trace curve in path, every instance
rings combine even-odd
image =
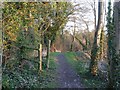
[[[63,55],[65,54],[59,54],[57,57],[57,65],[58,63],[57,73],[58,75],[57,80],[60,86],[60,88],[83,88],[83,85],[81,84],[79,75],[77,75],[77,73],[75,71],[70,65],[67,61],[67,58]]]

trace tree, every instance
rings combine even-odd
[[[75,20],[76,18],[74,16],[74,28],[72,38],[71,46],[70,50],[73,51],[73,46],[75,39],[76,28],[75,24]]]
[[[120,67],[120,1],[117,2],[116,0],[115,0],[116,2],[114,2],[114,13],[113,17],[114,15],[114,20],[115,34],[115,40],[114,38],[115,45],[115,49],[116,53],[115,51],[116,56],[115,54],[116,58],[117,59],[113,59],[114,61],[113,62],[115,70],[115,74],[113,71],[113,73],[115,76],[114,80],[115,79],[114,85],[113,83],[114,87],[119,88],[120,86],[120,69],[119,71]]]
[[[99,52],[99,47],[100,49],[99,45],[100,47],[99,43],[100,45],[100,40],[101,28],[103,25],[102,24],[103,14],[103,10],[102,12],[103,8],[103,1],[101,1],[99,0],[98,3],[98,21],[95,32],[94,36],[94,40],[93,45],[91,52],[91,59],[90,68],[90,72],[91,74],[96,76],[98,72],[98,63],[97,65],[99,58],[99,53],[98,55]]]
[[[48,56],[50,49],[51,46],[55,40],[57,33],[58,32],[62,31],[62,30],[67,22],[68,21],[68,17],[71,13],[72,15],[73,10],[72,12],[72,7],[71,3],[65,2],[54,2],[52,3],[47,4],[48,6],[49,8],[50,6],[50,11],[48,8],[46,11],[48,10],[49,13],[47,18],[46,21],[46,22],[50,23],[45,25],[46,28],[48,24],[49,25],[48,28],[47,28],[45,33],[43,34],[44,38],[44,42],[47,48],[47,60],[49,64],[49,54]],[[47,66],[49,66],[48,63]],[[51,41],[51,45],[50,43]]]
[[[4,3],[3,16],[3,25],[4,37],[3,39],[4,43],[3,41],[4,47],[4,52],[3,52],[5,56],[9,56],[11,57],[10,59],[15,56],[16,56],[17,61],[22,60],[24,59],[22,58],[29,58],[30,60],[31,56],[31,54],[35,51],[33,50],[27,49],[24,47],[23,49],[23,46],[26,46],[34,48],[38,46],[37,44],[41,43],[40,42],[40,37],[37,26],[40,24],[36,24],[34,21],[38,16],[38,11],[39,13],[38,9],[39,9],[38,7],[40,3],[30,2],[32,3],[28,2],[29,3],[25,2],[15,2],[9,3],[11,2],[6,2]],[[10,53],[9,55],[5,55],[8,53]],[[22,54],[18,55],[16,55],[20,53],[21,53],[22,53]],[[25,52],[24,54],[26,55],[23,55],[23,52],[24,52]],[[17,57],[19,56],[21,55],[21,57]],[[20,52],[18,53],[17,53],[15,52]],[[27,57],[22,57],[25,56]],[[6,60],[8,60],[7,58]]]
[[[113,17],[112,18],[111,12],[112,8],[111,10],[111,0],[109,0],[108,5],[109,5],[108,8],[107,22],[108,36],[108,59],[109,63],[108,82],[109,80],[108,87],[111,88],[118,88],[120,87],[120,83],[119,83],[120,81],[119,76],[120,78],[119,74],[120,76],[120,69],[119,71],[120,66],[119,66],[120,64],[120,60],[119,62],[120,58],[120,51],[119,53],[120,49],[120,35],[119,22],[120,22],[119,20],[120,16],[119,11],[120,7],[118,6],[120,6],[120,2],[116,2],[115,0],[114,4],[114,8],[112,9],[114,9],[113,13]]]

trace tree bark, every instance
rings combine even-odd
[[[75,31],[76,33],[75,24],[75,17],[74,19],[74,27],[72,40],[71,47],[71,51],[73,51],[73,47],[75,39]]]
[[[120,16],[120,0],[119,2],[115,2],[114,5],[114,18],[115,32],[115,37],[116,35],[115,39],[115,43],[116,47],[115,45],[116,53],[119,54],[120,52],[120,18],[119,20]]]
[[[101,27],[102,27],[103,11],[102,12],[103,9],[103,1],[100,2],[100,0],[98,2],[98,21],[94,36],[94,41],[93,46],[91,52],[91,58],[90,69],[90,73],[95,76],[97,75],[98,71],[98,61],[99,57],[98,59],[99,56],[98,55],[100,43]]]
[[[94,15],[94,29],[96,29],[96,6],[95,8],[96,4],[95,0],[94,1],[94,9],[93,7]]]
[[[115,35],[113,43],[114,43],[114,47],[115,51],[112,58],[111,64],[110,67],[111,65],[110,70],[113,72],[109,73],[112,75],[110,75],[112,79],[111,84],[113,88],[119,88],[120,86],[120,69],[119,71],[120,67],[120,1],[116,0],[115,0],[114,5],[114,11],[113,15],[114,21],[114,25]]]
[[[120,51],[119,53],[120,49],[120,18],[119,20],[120,16],[120,10],[119,12],[120,8],[120,1],[118,2],[115,0],[113,10],[114,8],[113,16],[113,20],[115,21],[111,21],[114,23],[111,23],[110,21],[111,16],[109,14],[111,14],[110,10],[108,10],[109,12],[108,17],[108,59],[109,63],[108,82],[108,87],[111,88],[119,88],[120,86],[120,82],[119,84],[120,80],[120,77],[119,79],[120,75],[120,69],[119,71],[120,67]],[[108,9],[111,9],[111,5],[110,5]],[[111,24],[115,27],[111,28]],[[108,3],[111,4],[111,3],[112,2]]]

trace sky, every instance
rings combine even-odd
[[[93,3],[94,0],[73,0],[69,1],[73,3],[73,5],[78,4],[80,4],[79,8],[80,7],[82,7],[83,6],[89,9],[87,12],[86,11],[84,16],[86,18],[83,20],[88,21],[90,21],[89,25],[89,29],[91,32],[94,28],[94,23],[93,25],[94,21],[94,15],[91,7],[89,3]],[[75,22],[76,22],[75,26],[76,24],[76,31],[79,31],[84,32],[84,31],[86,28],[86,26],[84,22],[80,20],[76,20]],[[68,30],[71,34],[73,32],[74,26],[74,22],[69,21],[66,25],[66,26],[64,30]],[[104,18],[107,13],[108,2],[107,4],[108,0],[104,0],[106,4],[105,3],[105,8],[106,8],[103,13],[104,16]],[[80,18],[81,16],[81,11],[77,11],[76,13],[78,13],[73,16],[76,17]],[[97,6],[98,6],[98,2],[97,1],[99,0],[95,0],[96,2],[96,11],[98,9]],[[96,12],[96,16],[97,14],[99,12]],[[112,2],[114,1],[112,0],[111,0]]]
[[[75,27],[76,31],[84,31],[86,29],[86,25],[85,24],[81,19],[81,15],[84,16],[85,19],[83,20],[87,21],[91,21],[91,23],[89,25],[90,30],[92,30],[94,27],[94,25],[92,24],[94,20],[94,18],[92,10],[90,6],[87,2],[87,0],[72,0],[70,1],[74,4],[72,5],[80,4],[79,8],[80,7],[82,7],[90,9],[91,10],[86,11],[86,13],[83,9],[81,12],[81,10],[74,12],[77,13],[73,16],[70,17],[80,18],[79,19],[78,21],[76,18],[75,22],[76,28]],[[65,30],[69,30],[72,34],[72,32],[74,28],[74,22],[69,21],[66,25],[66,26]],[[82,15],[83,13],[84,11],[84,15]]]

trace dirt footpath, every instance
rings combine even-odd
[[[67,58],[63,55],[65,54],[59,54],[57,57],[57,62],[58,66],[57,71],[58,77],[57,75],[57,80],[59,84],[60,88],[83,88],[83,85],[81,84],[80,77],[70,65],[67,61]]]

